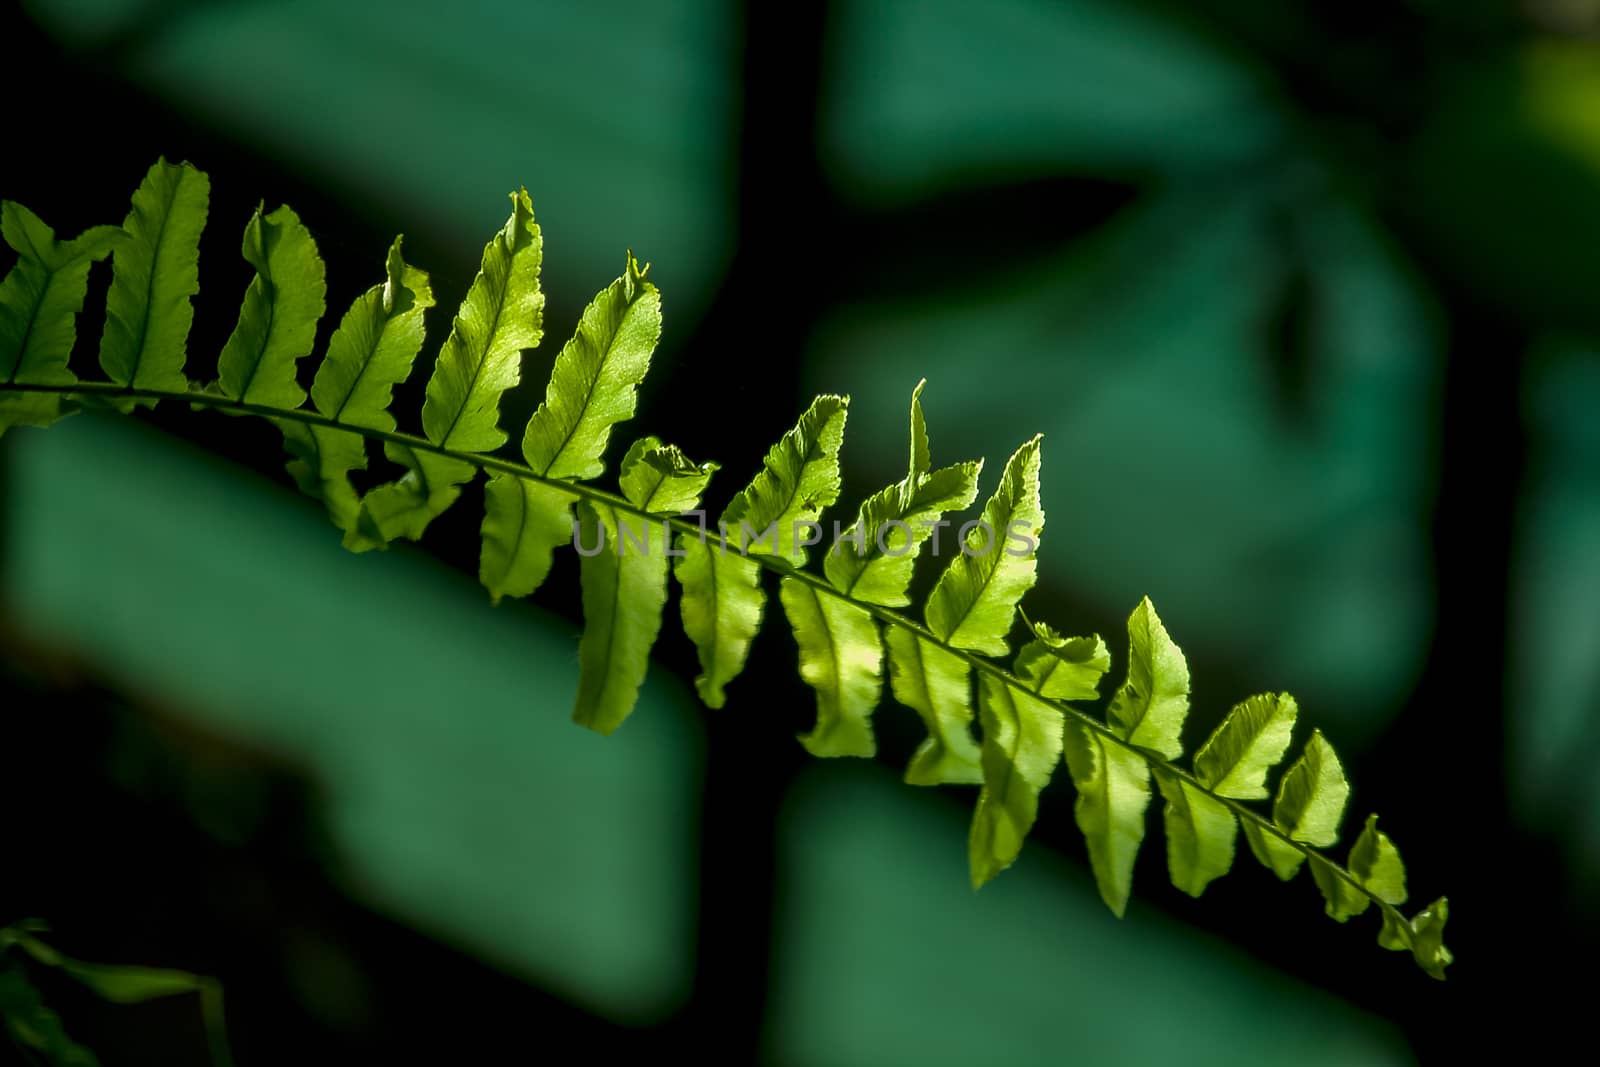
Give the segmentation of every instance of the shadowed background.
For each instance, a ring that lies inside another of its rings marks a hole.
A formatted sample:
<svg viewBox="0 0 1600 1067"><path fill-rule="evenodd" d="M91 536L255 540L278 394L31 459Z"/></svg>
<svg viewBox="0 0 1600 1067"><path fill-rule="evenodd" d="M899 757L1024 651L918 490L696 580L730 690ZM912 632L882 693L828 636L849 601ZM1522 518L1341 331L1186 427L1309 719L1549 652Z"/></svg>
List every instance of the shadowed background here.
<svg viewBox="0 0 1600 1067"><path fill-rule="evenodd" d="M1443 986L1376 946L1373 916L1335 925L1305 875L1284 887L1246 856L1197 903L1170 887L1153 811L1127 921L1113 920L1095 895L1061 771L1018 866L974 896L963 871L970 789L914 790L896 780L919 736L915 715L885 700L876 761L815 762L792 739L814 713L784 622L770 617L724 711L697 706L693 650L670 612L638 711L608 740L570 725L580 607L570 554L533 601L492 608L475 581L481 496L471 491L415 545L355 557L287 478L273 427L169 406L134 420L86 416L0 440L0 701L6 727L0 921L39 914L79 957L184 967L223 978L239 1063L690 1054L773 1064L1450 1062L1494 1018L1557 1038L1584 990L1543 965L1594 951L1600 817L1600 258L1600 1L1282 4L1249 0L582 4L41 0L1 16L11 91L0 189L64 233L124 218L127 197L156 155L190 160L213 176L189 373L207 377L250 277L237 237L257 202L293 204L327 259L334 312L375 280L394 232L453 309L517 186L529 188L545 240L546 334L501 422L520 426L584 304L636 250L665 296L666 331L634 425L723 465L708 497L719 508L816 391L852 394L839 516L903 471L906 403L920 377L937 464L987 456L986 496L1012 448L1042 430L1045 531L1030 615L1109 638L1120 678L1126 612L1150 594L1195 676L1190 748L1244 695L1288 689L1344 755L1354 788L1344 833L1375 810L1408 859L1414 906L1449 893L1456 964ZM111 1065L204 1063L197 1011L180 1001L114 1009L46 983L70 1030ZM99 270L79 336L98 336ZM421 370L395 410L420 406Z"/></svg>

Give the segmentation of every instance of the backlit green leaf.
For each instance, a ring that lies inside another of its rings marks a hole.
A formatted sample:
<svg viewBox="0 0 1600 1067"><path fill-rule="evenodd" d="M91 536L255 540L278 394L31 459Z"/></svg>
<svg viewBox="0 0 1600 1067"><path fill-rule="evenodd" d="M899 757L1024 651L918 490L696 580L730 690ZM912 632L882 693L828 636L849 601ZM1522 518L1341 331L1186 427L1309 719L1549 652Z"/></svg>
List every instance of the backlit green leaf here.
<svg viewBox="0 0 1600 1067"><path fill-rule="evenodd" d="M315 410L338 423L388 432L397 428L390 410L393 387L407 379L424 338L424 311L434 304L427 274L405 263L401 254L401 239L397 237L386 258L386 280L356 299L333 334L310 391ZM348 478L350 471L367 467L366 443L362 435L293 420L276 420L294 459L287 466L302 491L324 501L334 525L349 532L357 523L361 504Z"/></svg>
<svg viewBox="0 0 1600 1067"><path fill-rule="evenodd" d="M875 620L864 608L833 596L822 595L800 579L784 577L779 594L799 649L801 678L817 692L817 726L799 738L810 753L820 757L847 756L871 757L876 751L870 717L881 697L882 645Z"/></svg>
<svg viewBox="0 0 1600 1067"><path fill-rule="evenodd" d="M1182 754L1180 734L1188 708L1189 676L1186 662L1180 650L1171 640L1147 596L1129 617L1128 628L1130 645L1127 678L1113 699L1107 716L1120 735L1132 743L1151 749L1170 759Z"/></svg>
<svg viewBox="0 0 1600 1067"><path fill-rule="evenodd" d="M1291 839L1320 847L1332 845L1337 839L1337 828L1350 790L1337 756L1319 731L1314 731L1300 758L1286 773L1280 785L1273 811L1274 823L1288 831Z"/></svg>
<svg viewBox="0 0 1600 1067"><path fill-rule="evenodd" d="M632 711L648 666L650 651L659 633L667 591L668 551L672 535L663 522L643 518L600 502L586 500L579 505L580 528L577 535L583 553L580 562L585 628L579 647L579 683L574 717L577 722L603 733L611 733ZM689 462L678 449L663 446L653 437L636 442L622 462L622 480L629 502L646 511L672 511L693 509L712 472Z"/></svg>
<svg viewBox="0 0 1600 1067"><path fill-rule="evenodd" d="M925 617L930 632L955 647L998 657L1010 650L1005 639L1013 624L1018 602L1036 580L1036 548L1045 521L1039 496L1040 438L1036 436L1017 450L1008 461L994 495L988 500L981 519L966 525L964 535L958 530L958 551L941 574L926 606Z"/></svg>
<svg viewBox="0 0 1600 1067"><path fill-rule="evenodd" d="M1015 663L1016 674L1029 681L1035 691L1044 697L1068 701L1097 699L1099 680L1110 667L1110 653L1100 636L1065 638L1045 623L1035 623L1033 629L1036 637L1019 651Z"/></svg>
<svg viewBox="0 0 1600 1067"><path fill-rule="evenodd" d="M158 158L133 196L131 210L122 226L131 238L118 244L113 256L113 280L107 295L107 312L98 358L110 381L143 389L182 392L188 388L185 376L186 343L194 315L191 299L199 290L198 260L199 242L209 211L209 178L185 162L175 165Z"/></svg>
<svg viewBox="0 0 1600 1067"><path fill-rule="evenodd" d="M495 473L485 485L485 516L481 527L480 580L496 603L507 596L518 597L528 596L543 583L551 568L554 550L573 541L574 531L573 507L578 497L555 487L509 474Z"/></svg>
<svg viewBox="0 0 1600 1067"><path fill-rule="evenodd" d="M377 486L362 498L356 524L346 529L344 546L355 551L382 548L396 538L419 539L430 523L459 497L462 486L476 476L477 468L468 462L388 441L383 449L388 458L406 468L406 474L396 481Z"/></svg>
<svg viewBox="0 0 1600 1067"><path fill-rule="evenodd" d="M1314 731L1301 756L1285 774L1280 784L1273 810L1273 822L1289 839L1320 847L1332 845L1337 839L1337 826L1348 796L1349 788L1336 754L1319 732ZM1259 860L1284 880L1292 878L1305 858L1303 852L1255 824L1247 822L1243 825L1252 850Z"/></svg>
<svg viewBox="0 0 1600 1067"><path fill-rule="evenodd" d="M1377 815L1368 815L1363 831L1352 848L1349 860L1349 872L1359 883L1381 902L1397 906L1404 903L1407 897L1405 868L1397 849L1387 835L1377 829Z"/></svg>
<svg viewBox="0 0 1600 1067"><path fill-rule="evenodd" d="M755 561L741 556L733 546L723 544L714 534L695 536L680 534L677 548L682 555L674 563L674 574L684 589L680 604L684 629L695 645L702 672L694 681L702 701L712 708L722 708L726 699L724 687L742 671L751 643L761 624L765 595L760 585L760 567Z"/></svg>
<svg viewBox="0 0 1600 1067"><path fill-rule="evenodd" d="M1154 773L1156 783L1165 801L1164 820L1169 868L1174 886L1192 896L1199 897L1209 882L1226 873L1231 867L1237 834L1235 816L1225 805L1187 780L1156 766Z"/></svg>
<svg viewBox="0 0 1600 1067"><path fill-rule="evenodd" d="M1326 902L1326 913L1340 923L1364 912L1371 903L1371 899L1357 887L1351 884L1337 866L1319 854L1314 853L1309 856L1309 867L1314 880Z"/></svg>
<svg viewBox="0 0 1600 1067"><path fill-rule="evenodd" d="M720 520L731 551L779 556L797 567L805 564L805 546L801 543L814 533L820 542L820 530L811 529L823 509L836 501L840 491L839 455L847 414L848 398L836 396L818 396L790 431L768 451L762 471L726 508Z"/></svg>
<svg viewBox="0 0 1600 1067"><path fill-rule="evenodd" d="M979 708L983 737L981 756L983 780L969 835L969 866L974 887L979 888L1014 862L1037 817L1038 798L1061 758L1063 735L1063 712L1005 681L985 673L980 679Z"/></svg>
<svg viewBox="0 0 1600 1067"><path fill-rule="evenodd" d="M422 415L424 431L432 444L458 451L481 452L498 448L507 438L498 426L500 396L519 381L522 350L535 347L541 339L544 296L538 284L542 257L542 239L526 189L510 195L514 208L503 229L485 246L480 269L456 315L428 383Z"/></svg>
<svg viewBox="0 0 1600 1067"><path fill-rule="evenodd" d="M1235 706L1195 755L1194 762L1197 780L1219 795L1239 799L1265 799L1269 794L1265 784L1268 771L1280 761L1289 744L1297 712L1294 698L1284 693L1253 696Z"/></svg>
<svg viewBox="0 0 1600 1067"><path fill-rule="evenodd" d="M896 700L918 712L928 732L910 760L904 780L912 785L973 784L983 782L980 749L969 728L973 717L970 669L965 660L901 627L890 627L887 632L892 690Z"/></svg>
<svg viewBox="0 0 1600 1067"><path fill-rule="evenodd" d="M602 458L612 426L634 416L637 385L643 380L661 330L661 304L658 290L648 282L630 251L623 275L598 295L585 311L577 330L556 359L544 400L527 424L522 448L532 470L551 478L590 479L604 472Z"/></svg>
<svg viewBox="0 0 1600 1067"><path fill-rule="evenodd" d="M127 239L122 229L106 226L94 227L69 242L57 242L53 231L23 205L6 200L0 203L0 235L20 257L0 284L0 383L67 385L77 381L67 364L76 335L76 317L84 305L89 267ZM15 392L0 398L0 434L11 425L46 426L72 410L60 394Z"/></svg>
<svg viewBox="0 0 1600 1067"><path fill-rule="evenodd" d="M634 443L623 461L619 480L624 497L637 507L654 514L671 516L694 510L713 473L719 469L719 465L711 462L695 464L676 446L662 444L657 437L647 436Z"/></svg>
<svg viewBox="0 0 1600 1067"><path fill-rule="evenodd" d="M579 647L579 682L573 720L602 734L610 734L631 714L648 666L649 654L659 632L667 591L667 536L657 524L595 501L583 500L578 505L578 544L585 546L580 565L585 626Z"/></svg>
<svg viewBox="0 0 1600 1067"><path fill-rule="evenodd" d="M1118 917L1123 916L1131 890L1134 863L1145 832L1144 815L1150 799L1150 766L1144 758L1073 719L1067 721L1065 731L1065 758L1078 794L1075 804L1076 823L1086 837L1092 870L1102 898Z"/></svg>
<svg viewBox="0 0 1600 1067"><path fill-rule="evenodd" d="M245 230L241 254L257 273L246 290L238 321L219 358L219 389L230 399L281 409L295 409L305 400L305 392L296 382L296 361L312 351L318 321L324 312L325 268L312 237L293 210L283 205L267 216L259 206Z"/></svg>

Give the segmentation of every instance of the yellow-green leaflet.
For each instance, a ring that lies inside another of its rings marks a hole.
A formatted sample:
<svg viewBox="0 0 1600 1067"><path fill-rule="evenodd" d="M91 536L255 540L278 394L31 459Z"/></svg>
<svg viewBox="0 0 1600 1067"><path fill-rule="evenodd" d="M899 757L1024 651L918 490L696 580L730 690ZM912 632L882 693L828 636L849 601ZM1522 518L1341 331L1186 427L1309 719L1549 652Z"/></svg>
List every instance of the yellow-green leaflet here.
<svg viewBox="0 0 1600 1067"><path fill-rule="evenodd" d="M1015 673L1030 681L1035 692L1043 696L1066 701L1097 699L1099 682L1110 666L1110 653L1104 642L1098 635L1068 638L1061 635L1046 623L1037 623L1032 626L1036 637L1020 650L1015 661Z"/></svg>
<svg viewBox="0 0 1600 1067"><path fill-rule="evenodd" d="M106 296L107 310L98 359L111 382L156 390L182 392L188 387L182 369L187 357L186 344L193 317L191 299L199 290L198 262L199 240L208 216L209 178L185 162L175 165L158 158L133 196L131 209L122 226L130 238L118 244L113 253L113 279Z"/></svg>
<svg viewBox="0 0 1600 1067"><path fill-rule="evenodd" d="M1194 763L1197 780L1218 795L1239 799L1265 799L1269 794L1265 784L1268 771L1281 760L1289 745L1298 707L1288 693L1255 695L1235 706L1194 756Z"/></svg>
<svg viewBox="0 0 1600 1067"><path fill-rule="evenodd" d="M672 536L663 524L596 501L584 501L579 508L580 573L586 626L579 647L580 674L574 717L577 722L603 733L611 733L632 712L648 666L649 653L659 633L667 591L668 550ZM650 436L635 443L622 461L621 483L628 501L645 512L672 513L695 508L716 466L691 464L678 450Z"/></svg>
<svg viewBox="0 0 1600 1067"><path fill-rule="evenodd" d="M1150 600L1146 596L1128 619L1130 649L1126 682L1116 693L1108 712L1108 718L1119 734L1130 742L1155 751L1170 759L1182 755L1180 733L1188 708L1189 676L1186 662L1180 649L1170 639Z"/></svg>
<svg viewBox="0 0 1600 1067"><path fill-rule="evenodd" d="M480 580L496 603L506 596L521 597L531 594L543 583L552 565L554 549L570 543L574 535L572 507L578 497L553 486L508 474L496 473L485 485L485 515L481 527Z"/></svg>
<svg viewBox="0 0 1600 1067"><path fill-rule="evenodd" d="M1176 775L1156 767L1153 775L1165 802L1163 813L1169 869L1174 886L1192 896L1199 897L1209 882L1226 873L1232 865L1236 836L1236 822L1233 813L1215 797Z"/></svg>
<svg viewBox="0 0 1600 1067"><path fill-rule="evenodd" d="M873 756L876 750L869 716L880 701L882 674L882 645L875 620L865 609L835 597L820 595L808 583L786 576L780 586L780 597L799 649L800 675L817 693L817 721L814 729L799 738L813 756Z"/></svg>
<svg viewBox="0 0 1600 1067"><path fill-rule="evenodd" d="M407 379L424 339L424 311L435 303L426 273L405 263L398 237L385 258L386 278L354 301L329 341L328 351L315 376L310 396L316 410L338 424L392 432L397 423L388 409L393 401L393 387ZM370 539L357 532L361 503L348 477L351 470L367 468L366 441L360 434L279 418L288 451L295 457L286 467L303 492L324 501L333 522L366 548ZM383 511L385 495L392 499L398 491L391 489L377 497L371 515ZM370 520L375 532L384 524L374 518Z"/></svg>
<svg viewBox="0 0 1600 1067"><path fill-rule="evenodd" d="M284 205L266 216L259 205L244 233L242 255L257 272L246 291L235 328L218 359L219 389L228 398L262 406L293 409L305 400L305 392L296 382L296 362L312 350L317 324L325 310L325 269L312 237L293 210Z"/></svg>
<svg viewBox="0 0 1600 1067"><path fill-rule="evenodd" d="M332 522L347 533L346 547L380 547L375 525L372 534L373 541L355 531L359 524L361 501L350 481L349 472L367 466L366 440L359 435L289 419L276 419L275 423L284 435L286 449L292 458L285 466L299 488L312 498L322 501Z"/></svg>
<svg viewBox="0 0 1600 1067"><path fill-rule="evenodd" d="M459 497L462 485L476 476L477 468L467 462L402 444L387 442L384 447L385 457L407 469L407 473L397 480L374 488L362 497L356 524L345 531L344 546L354 551L382 548L395 538L419 539L434 518L441 514Z"/></svg>
<svg viewBox="0 0 1600 1067"><path fill-rule="evenodd" d="M1443 932L1448 920L1448 898L1440 897L1409 921L1393 907L1386 904L1381 905L1384 923L1378 938L1379 945L1392 950L1410 951L1419 967L1434 978L1443 980L1445 968L1453 961L1453 955L1443 944Z"/></svg>
<svg viewBox="0 0 1600 1067"><path fill-rule="evenodd" d="M592 301L584 313L577 330L556 359L543 404L534 412L524 432L523 453L531 468L544 476L565 479L592 479L605 470L601 459L613 425L634 416L637 385L643 380L661 330L661 300L630 251L623 274Z"/></svg>
<svg viewBox="0 0 1600 1067"><path fill-rule="evenodd" d="M905 629L891 626L886 633L889 654L892 691L897 700L919 713L929 733L913 754L905 773L905 782L915 785L974 784L983 782L980 748L970 731L972 716L970 668L965 660Z"/></svg>
<svg viewBox="0 0 1600 1067"><path fill-rule="evenodd" d="M1022 688L986 674L980 679L979 710L983 736L981 755L983 780L969 835L969 865L973 886L979 888L1013 863L1037 817L1038 799L1062 756L1063 713Z"/></svg>
<svg viewBox="0 0 1600 1067"><path fill-rule="evenodd" d="M77 380L67 364L76 336L76 317L83 307L90 265L127 240L127 233L113 226L96 226L70 241L57 242L53 230L22 205L7 200L0 203L0 236L20 257L0 285L0 383L69 385ZM15 393L0 399L0 434L11 425L47 425L65 413L61 394Z"/></svg>
<svg viewBox="0 0 1600 1067"><path fill-rule="evenodd" d="M762 470L725 510L720 520L730 549L750 555L767 554L783 558L796 567L804 565L806 557L803 541L809 532L805 524L815 524L823 508L836 502L841 488L838 455L842 443L848 407L847 397L821 396L816 398L794 427L767 453Z"/></svg>
<svg viewBox="0 0 1600 1067"><path fill-rule="evenodd" d="M1363 831L1352 848L1349 860L1349 871L1359 883L1381 902L1398 906L1407 900L1406 871L1398 850L1387 835L1377 829L1377 814L1368 815Z"/></svg>
<svg viewBox="0 0 1600 1067"><path fill-rule="evenodd" d="M1314 731L1301 756L1285 774L1280 784L1273 810L1273 822L1291 840L1321 847L1333 844L1337 839L1337 826L1349 793L1349 788L1337 756L1318 730ZM1294 876L1304 858L1304 853L1248 822L1245 826L1247 837L1258 859L1285 880Z"/></svg>
<svg viewBox="0 0 1600 1067"><path fill-rule="evenodd" d="M1017 603L1036 581L1036 548L1045 521L1039 495L1040 437L1036 436L1017 450L1008 461L994 495L988 500L981 519L971 524L963 536L958 529L958 549L937 582L924 610L927 626L935 636L955 647L998 657L1010 651L1005 639L1014 621Z"/></svg>
<svg viewBox="0 0 1600 1067"><path fill-rule="evenodd" d="M507 436L497 427L500 395L519 382L521 351L537 346L542 336L543 294L538 284L542 257L542 239L526 189L512 194L513 211L502 230L486 245L478 273L456 315L428 383L421 422L430 443L466 453L498 449Z"/></svg>
<svg viewBox="0 0 1600 1067"><path fill-rule="evenodd" d="M1326 901L1326 913L1336 921L1343 922L1364 912L1373 903L1368 895L1345 879L1336 865L1319 854L1314 853L1309 856L1309 867L1315 883Z"/></svg>
<svg viewBox="0 0 1600 1067"><path fill-rule="evenodd" d="M760 566L712 536L701 537L679 534L677 549L682 554L674 563L674 575L682 586L681 615L685 632L695 645L702 673L695 678L696 690L707 707L720 708L726 703L725 686L742 671L751 643L761 624L765 599L760 583Z"/></svg>
<svg viewBox="0 0 1600 1067"><path fill-rule="evenodd" d="M1119 918L1124 914L1131 889L1134 863L1144 834L1144 815L1150 799L1150 765L1137 754L1072 719L1067 721L1064 742L1066 762L1078 794L1074 809L1077 824L1085 836L1095 880L1104 901Z"/></svg>

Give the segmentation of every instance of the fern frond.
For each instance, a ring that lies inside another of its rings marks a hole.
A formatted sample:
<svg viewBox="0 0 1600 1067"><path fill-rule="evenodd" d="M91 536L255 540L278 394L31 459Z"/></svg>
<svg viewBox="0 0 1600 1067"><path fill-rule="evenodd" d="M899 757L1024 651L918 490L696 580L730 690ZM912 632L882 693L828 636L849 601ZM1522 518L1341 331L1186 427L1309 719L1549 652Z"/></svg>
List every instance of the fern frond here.
<svg viewBox="0 0 1600 1067"><path fill-rule="evenodd" d="M780 575L780 599L798 647L800 676L817 692L817 724L800 739L817 756L870 756L886 662L893 696L920 716L929 732L904 774L910 784L980 784L968 845L972 883L979 887L1017 860L1060 762L1077 789L1075 814L1101 895L1118 916L1125 912L1154 784L1163 797L1169 873L1176 888L1195 896L1232 867L1239 828L1256 857L1285 880L1307 862L1330 915L1342 921L1378 905L1381 946L1406 952L1437 978L1452 959L1442 940L1449 904L1444 898L1406 918L1406 873L1397 848L1370 817L1343 866L1320 850L1334 846L1350 789L1334 749L1317 730L1278 784L1270 815L1253 808L1291 743L1299 708L1288 694L1254 696L1234 707L1184 768L1182 732L1189 705L1189 666L1147 598L1130 615L1127 670L1102 719L1076 705L1096 699L1112 658L1099 636L1068 637L1040 622L1006 669L1021 598L1034 584L1042 514L1038 436L1013 453L979 518L957 525L942 518L976 499L980 460L933 470L919 383L913 392L907 476L864 500L845 529L835 522L820 574L805 569L808 548L823 545L822 514L838 500L847 398L819 396L710 527L697 509L716 464L697 464L653 436L635 442L621 463L618 494L595 486L613 428L631 416L661 328L660 297L630 252L622 275L596 296L556 361L543 400L522 433L522 463L493 453L508 441L498 424L500 397L520 380L522 353L542 338L541 237L526 190L514 194L511 217L493 239L434 365L415 433L400 429L392 389L410 375L433 296L426 276L391 247L383 282L356 299L330 340L306 405L295 375L324 308L324 268L310 235L288 207L252 217L243 251L257 271L212 385L190 386L183 365L208 183L199 171L158 161L139 188L124 228L100 227L64 244L25 207L4 203L0 231L20 258L0 285L0 426L48 423L89 403L125 410L166 400L269 419L284 432L296 483L322 502L354 551L420 537L481 470L488 473L479 578L495 600L531 594L546 578L558 547L577 540L585 615L575 719L605 734L630 715L664 616L669 559L682 590L681 617L702 669L694 684L707 706L722 707L764 618L764 572ZM67 366L90 265L117 249L102 359L106 381L79 381ZM952 525L948 557L917 622L903 614L917 559ZM376 442L404 474L357 497L349 478ZM981 738L972 736L974 675Z"/></svg>

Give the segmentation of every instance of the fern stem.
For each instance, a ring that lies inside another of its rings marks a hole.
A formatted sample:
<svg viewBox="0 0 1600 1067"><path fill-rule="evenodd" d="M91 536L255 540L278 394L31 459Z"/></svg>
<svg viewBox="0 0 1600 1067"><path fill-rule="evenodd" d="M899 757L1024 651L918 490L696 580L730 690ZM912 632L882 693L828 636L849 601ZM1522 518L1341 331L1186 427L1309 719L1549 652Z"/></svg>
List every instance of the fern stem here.
<svg viewBox="0 0 1600 1067"><path fill-rule="evenodd" d="M220 394L132 388L108 382L78 382L68 385L6 383L0 383L0 392L32 392L62 395L110 396L189 403L194 406L241 412L276 419L286 419L426 452L549 486L651 522L663 523L676 532L699 539L706 536L705 528L672 515L653 513L616 494L583 483L544 476L527 465L489 455L446 448L417 435L346 424L309 409L283 409L231 399ZM1248 821L1302 855L1322 859L1351 888L1386 911L1393 909L1339 864L1309 845L1293 840L1285 830L1244 803L1206 788L1193 774L1156 753L1123 738L1105 722L1062 701L1037 694L1031 686L988 658L947 643L922 625L889 608L852 597L817 575L794 567L780 557L754 553L747 556L763 568L804 583L816 592L858 607L885 624L906 630L1011 688L1058 709L1105 740L1216 800L1242 822Z"/></svg>

